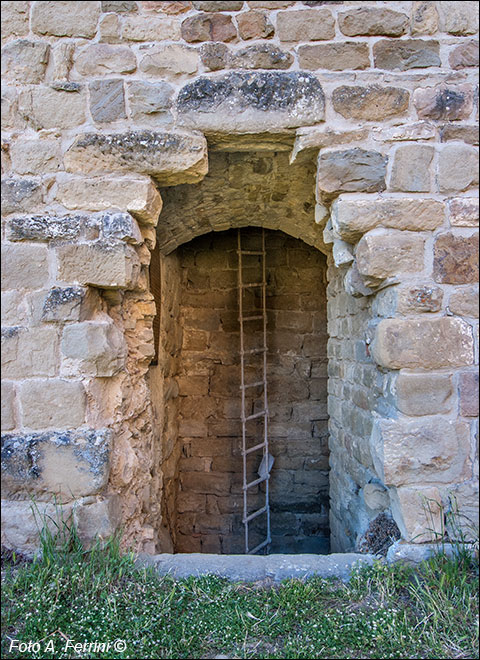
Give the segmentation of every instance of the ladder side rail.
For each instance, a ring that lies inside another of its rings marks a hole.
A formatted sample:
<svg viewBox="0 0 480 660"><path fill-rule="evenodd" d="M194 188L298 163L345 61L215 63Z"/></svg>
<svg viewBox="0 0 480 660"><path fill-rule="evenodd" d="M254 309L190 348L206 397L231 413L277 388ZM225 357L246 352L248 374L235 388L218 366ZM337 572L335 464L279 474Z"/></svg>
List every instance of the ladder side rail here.
<svg viewBox="0 0 480 660"><path fill-rule="evenodd" d="M240 361L241 383L241 405L242 427L242 450L243 472L243 517L246 521L248 515L247 506L247 465L246 442L246 430L245 389L245 370L244 357L245 353L244 348L243 308L243 288L242 267L243 269L241 242L241 232L239 228L237 232L238 252L238 287L239 309L240 333ZM244 526L245 552L249 553L249 538L248 521Z"/></svg>
<svg viewBox="0 0 480 660"><path fill-rule="evenodd" d="M265 493L265 504L267 524L267 550L271 541L270 518L269 491L269 481L270 477L269 468L268 423L268 419L269 413L268 408L267 385L267 351L265 350L263 354L263 369L264 391L263 390L265 415L264 420L264 451L266 472ZM267 320L266 297L266 254L265 229L262 227L262 250L263 254L262 261L262 301L263 323L263 346L267 348Z"/></svg>

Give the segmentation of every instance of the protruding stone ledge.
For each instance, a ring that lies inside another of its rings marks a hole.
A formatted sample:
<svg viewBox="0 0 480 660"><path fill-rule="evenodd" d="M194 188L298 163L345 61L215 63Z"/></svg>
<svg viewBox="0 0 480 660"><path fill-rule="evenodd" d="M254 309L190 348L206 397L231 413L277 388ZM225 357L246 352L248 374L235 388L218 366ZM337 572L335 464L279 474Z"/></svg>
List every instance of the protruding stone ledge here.
<svg viewBox="0 0 480 660"><path fill-rule="evenodd" d="M184 86L180 91L177 102L179 124L209 132L252 133L270 130L274 131L306 125L312 125L324 119L325 99L321 85L315 76L304 71L296 72L235 72L208 77L203 76Z"/></svg>
<svg viewBox="0 0 480 660"><path fill-rule="evenodd" d="M207 145L203 135L183 132L157 132L145 130L114 134L88 133L79 136L65 154L64 161L67 171L78 173L101 174L108 172L128 171L152 176L161 185L174 185L199 182L208 172Z"/></svg>

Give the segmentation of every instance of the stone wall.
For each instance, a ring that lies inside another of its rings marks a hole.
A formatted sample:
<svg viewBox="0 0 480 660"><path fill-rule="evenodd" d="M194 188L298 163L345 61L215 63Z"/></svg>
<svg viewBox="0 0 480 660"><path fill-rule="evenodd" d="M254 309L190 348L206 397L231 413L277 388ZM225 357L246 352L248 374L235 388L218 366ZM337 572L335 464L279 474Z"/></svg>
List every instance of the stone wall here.
<svg viewBox="0 0 480 660"><path fill-rule="evenodd" d="M55 494L73 514L86 539L123 525L125 545L150 551L171 549L170 532L177 523L163 519L175 480L176 448L164 451L165 418L178 418L170 368L147 373L154 352L152 322L157 310L149 290L148 267L157 236L167 280L177 288L175 257L165 257L200 234L254 224L285 232L326 253L329 260L329 395L333 547L347 549L356 546L381 512L393 516L405 541L420 542L442 528L441 511L455 495L465 529L478 519L478 375L478 166L478 3L472 2L223 2L2 2L2 343L2 394L4 542L11 547L34 548L36 533L28 502L32 493L46 510ZM274 176L252 162L249 182L226 177L215 154L226 153L234 160L244 153L279 153ZM188 208L189 189L204 180L202 209ZM186 213L174 217L163 210L159 187L168 207L184 197ZM229 199L237 210L226 216L223 211ZM434 522L423 512L428 500ZM316 175L316 200L311 196Z"/></svg>

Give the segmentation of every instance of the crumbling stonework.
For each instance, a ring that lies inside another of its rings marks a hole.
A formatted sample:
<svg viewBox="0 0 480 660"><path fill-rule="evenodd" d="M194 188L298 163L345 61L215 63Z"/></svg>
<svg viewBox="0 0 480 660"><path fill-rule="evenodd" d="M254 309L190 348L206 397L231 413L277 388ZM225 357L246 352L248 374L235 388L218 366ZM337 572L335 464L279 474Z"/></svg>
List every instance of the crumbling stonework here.
<svg viewBox="0 0 480 660"><path fill-rule="evenodd" d="M478 377L478 111L476 67L478 60L478 2L445 2L254 2L2 2L2 446L4 541L10 547L33 551L36 540L29 498L32 494L46 511L57 495L87 541L122 526L125 545L150 552L173 551L180 533L192 538L224 512L207 509L207 497L224 498L222 480L205 495L205 519L189 520L184 461L212 475L214 440L199 457L187 454L186 411L200 382L184 365L185 342L198 340L186 325L188 293L182 263L197 236L238 227L261 226L305 241L304 255L326 255L328 286L313 268L305 282L319 296L303 310L288 260L297 248L285 245L288 273L275 266L293 306L274 310L293 333L286 343L307 342L308 329L294 326L304 313L327 308L328 324L314 330L328 339L329 486L324 475L324 440L310 484L330 496L330 540L333 551L357 548L380 520L393 520L404 541L429 542L442 530L442 509L455 497L465 533L478 523ZM293 417L283 421L286 441L275 468L287 494L298 473L307 476L307 447L294 458L289 439L304 421ZM324 421L324 403L309 393L304 404ZM223 408L194 412L200 428L207 415L230 420ZM281 523L288 532L299 522L291 509ZM281 467L281 456L303 460L302 467ZM152 289L151 260L161 282L160 295ZM290 347L281 345L277 357L285 368ZM313 536L325 536L324 518L313 525ZM279 389L289 391L289 376L282 371ZM204 308L205 322L213 322L216 310ZM188 350L208 353L201 342ZM202 269L220 253L213 249ZM159 326L159 343L155 345L153 327Z"/></svg>

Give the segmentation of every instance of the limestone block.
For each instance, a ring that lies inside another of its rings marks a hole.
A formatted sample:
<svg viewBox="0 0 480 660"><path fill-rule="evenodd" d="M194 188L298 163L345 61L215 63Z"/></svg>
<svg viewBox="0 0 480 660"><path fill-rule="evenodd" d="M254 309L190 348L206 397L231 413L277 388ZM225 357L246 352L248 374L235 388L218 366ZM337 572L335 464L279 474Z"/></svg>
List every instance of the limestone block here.
<svg viewBox="0 0 480 660"><path fill-rule="evenodd" d="M347 42L336 43L307 45L299 46L297 49L300 67L303 69L312 70L324 69L337 71L350 70L360 70L370 68L369 48L367 43Z"/></svg>
<svg viewBox="0 0 480 660"><path fill-rule="evenodd" d="M102 490L108 480L111 431L104 429L84 429L78 430L35 432L27 434L3 434L3 492L7 494L27 493L34 495L36 500L56 495L60 502L67 502L76 498L95 494Z"/></svg>
<svg viewBox="0 0 480 660"><path fill-rule="evenodd" d="M14 429L17 425L16 421L15 400L15 392L14 383L2 379L1 386L1 430L6 431Z"/></svg>
<svg viewBox="0 0 480 660"><path fill-rule="evenodd" d="M62 288L58 287L51 288L46 295L42 294L41 303L41 321L48 322L83 321L90 317L100 306L100 302L98 294L94 289L76 286Z"/></svg>
<svg viewBox="0 0 480 660"><path fill-rule="evenodd" d="M9 37L15 37L28 35L29 29L29 2L19 1L7 1L2 3L1 8L1 31L2 39L6 39Z"/></svg>
<svg viewBox="0 0 480 660"><path fill-rule="evenodd" d="M339 267L342 265L351 263L354 259L352 251L351 245L340 239L334 239L332 253L335 265Z"/></svg>
<svg viewBox="0 0 480 660"><path fill-rule="evenodd" d="M98 41L113 44L117 44L121 42L121 22L119 16L113 12L105 15L100 19L99 30L100 37Z"/></svg>
<svg viewBox="0 0 480 660"><path fill-rule="evenodd" d="M236 20L240 37L245 40L254 39L263 39L273 36L274 32L274 28L270 21L267 13L263 11L251 10L240 14L236 18Z"/></svg>
<svg viewBox="0 0 480 660"><path fill-rule="evenodd" d="M76 503L73 508L73 518L78 536L86 548L91 547L95 542L105 540L111 537L116 533L121 521L121 505L120 498L116 495L110 495L97 501L84 503L80 502Z"/></svg>
<svg viewBox="0 0 480 660"><path fill-rule="evenodd" d="M443 290L439 287L434 286L430 284L418 285L398 287L397 292L397 312L404 314L434 312L438 312L442 308L443 294Z"/></svg>
<svg viewBox="0 0 480 660"><path fill-rule="evenodd" d="M457 35L462 35L475 34L478 30L478 3L470 1L457 2L451 1L443 1L437 2L440 20L440 28L442 31Z"/></svg>
<svg viewBox="0 0 480 660"><path fill-rule="evenodd" d="M368 483L362 488L363 498L366 506L373 511L384 511L389 508L390 502L388 491L382 485L372 482L374 483Z"/></svg>
<svg viewBox="0 0 480 660"><path fill-rule="evenodd" d="M8 130L16 128L25 128L25 123L24 118L19 115L18 110L18 93L16 88L5 85L1 85L1 122L2 130Z"/></svg>
<svg viewBox="0 0 480 660"><path fill-rule="evenodd" d="M479 63L479 42L472 40L472 41L461 44L452 50L449 56L449 63L452 69L456 70L469 67L478 67Z"/></svg>
<svg viewBox="0 0 480 660"><path fill-rule="evenodd" d="M62 80L66 81L68 79L73 63L73 58L75 47L73 43L65 42L59 42L54 45L52 50L53 60L53 67L52 76L53 80Z"/></svg>
<svg viewBox="0 0 480 660"><path fill-rule="evenodd" d="M472 87L468 84L461 85L439 85L434 87L418 88L414 94L414 104L419 118L424 119L443 120L447 121L467 119L470 117L473 107L473 92Z"/></svg>
<svg viewBox="0 0 480 660"><path fill-rule="evenodd" d="M143 238L137 223L131 215L124 213L106 213L102 215L103 236L107 239L112 239L119 240L136 245L139 245L143 243Z"/></svg>
<svg viewBox="0 0 480 660"><path fill-rule="evenodd" d="M81 215L73 215L59 216L43 214L39 215L15 216L9 219L7 226L7 236L10 241L38 241L63 240L72 241L78 238L81 230L87 218Z"/></svg>
<svg viewBox="0 0 480 660"><path fill-rule="evenodd" d="M142 6L146 11L150 11L163 12L169 14L179 14L188 11L192 6L190 0L180 1L171 0L159 1L150 1L142 0Z"/></svg>
<svg viewBox="0 0 480 660"><path fill-rule="evenodd" d="M477 227L479 224L479 199L475 197L473 198L455 198L450 200L448 204L450 225L454 226L469 227Z"/></svg>
<svg viewBox="0 0 480 660"><path fill-rule="evenodd" d="M464 479L471 467L470 458L470 435L468 423L436 416L428 419L411 420L407 419L390 419L384 418L376 420L372 432L370 443L374 465L378 475L385 485L398 487L420 484L447 484Z"/></svg>
<svg viewBox="0 0 480 660"><path fill-rule="evenodd" d="M293 56L289 53L272 44L261 43L253 45L235 52L230 58L229 65L230 68L248 69L289 69L293 62Z"/></svg>
<svg viewBox="0 0 480 660"><path fill-rule="evenodd" d="M478 478L458 485L452 489L447 490L453 502L452 511L454 517L447 517L447 529L450 538L461 541L471 541L476 542L478 537L479 521L479 493Z"/></svg>
<svg viewBox="0 0 480 660"><path fill-rule="evenodd" d="M470 325L458 318L445 317L429 319L382 319L376 329L374 341L371 346L371 352L374 359L379 365L392 369L415 368L433 369L471 365L474 359L472 331Z"/></svg>
<svg viewBox="0 0 480 660"><path fill-rule="evenodd" d="M14 171L19 174L35 174L39 175L57 171L61 168L62 163L61 144L59 140L45 139L38 140L21 138L12 143L10 150L10 154Z"/></svg>
<svg viewBox="0 0 480 660"><path fill-rule="evenodd" d="M442 499L439 490L435 487L416 487L412 488L399 488L391 490L392 510L393 516L401 532L403 540L418 543L439 542L443 537L444 532Z"/></svg>
<svg viewBox="0 0 480 660"><path fill-rule="evenodd" d="M453 401L452 402L453 389L451 376L446 374L428 374L401 372L398 376L396 382L397 407L404 415L419 416L449 413L452 409Z"/></svg>
<svg viewBox="0 0 480 660"><path fill-rule="evenodd" d="M122 0L118 1L102 1L101 6L102 12L116 12L120 13L137 12L138 8L137 2L126 0Z"/></svg>
<svg viewBox="0 0 480 660"><path fill-rule="evenodd" d="M17 290L1 291L1 326L23 326L28 324L28 309L26 301L21 292Z"/></svg>
<svg viewBox="0 0 480 660"><path fill-rule="evenodd" d="M65 326L61 344L61 354L67 360L68 370L73 366L72 372L99 377L110 377L117 373L124 367L126 351L124 337L112 322L85 321ZM67 367L64 365L64 372Z"/></svg>
<svg viewBox="0 0 480 660"><path fill-rule="evenodd" d="M39 380L33 379L20 383L19 394L19 399L21 410L22 426L36 430L54 428L76 428L85 422L86 403L85 391L81 382L56 379Z"/></svg>
<svg viewBox="0 0 480 660"><path fill-rule="evenodd" d="M124 18L122 28L122 37L124 40L137 42L150 41L159 41L168 40L179 41L181 37L180 23L178 19L168 16L146 18L144 15L138 16L129 16Z"/></svg>
<svg viewBox="0 0 480 660"><path fill-rule="evenodd" d="M139 461L134 449L128 439L124 437L118 437L115 441L112 451L111 460L111 474L110 478L112 483L116 486L128 486L134 478L139 466Z"/></svg>
<svg viewBox="0 0 480 660"><path fill-rule="evenodd" d="M139 261L134 249L127 245L121 244L113 245L91 244L77 244L73 245L64 245L57 248L58 279L67 283L76 283L82 285L89 285L104 288L114 288L127 289L133 287L138 278L140 266Z"/></svg>
<svg viewBox="0 0 480 660"><path fill-rule="evenodd" d="M463 288L451 294L448 307L451 312L456 315L477 318L479 317L479 294L478 287L470 287L465 289Z"/></svg>
<svg viewBox="0 0 480 660"><path fill-rule="evenodd" d="M56 328L40 327L28 329L11 328L2 330L2 374L3 378L19 379L40 376L53 376L57 373L58 360L57 356L58 336Z"/></svg>
<svg viewBox="0 0 480 660"><path fill-rule="evenodd" d="M277 35L281 41L293 42L306 41L329 40L335 38L335 24L331 12L326 8L318 8L299 11L280 11L277 15Z"/></svg>
<svg viewBox="0 0 480 660"><path fill-rule="evenodd" d="M355 260L347 272L344 279L344 286L346 293L354 297L370 296L376 291L366 285L363 277L359 272Z"/></svg>
<svg viewBox="0 0 480 660"><path fill-rule="evenodd" d="M389 142L419 140L427 140L436 137L436 127L432 123L425 121L420 121L410 124L404 124L399 126L376 128L372 129L372 136L374 140L381 142Z"/></svg>
<svg viewBox="0 0 480 660"><path fill-rule="evenodd" d="M317 186L320 193L357 192L372 192L384 190L387 158L378 152L356 148L343 151L321 151L318 162Z"/></svg>
<svg viewBox="0 0 480 660"><path fill-rule="evenodd" d="M376 7L361 7L363 8L352 9L345 13L340 13L338 17L340 30L344 34L348 36L377 36L381 35L385 36L396 37L406 33L409 22L408 17L402 13L384 8Z"/></svg>
<svg viewBox="0 0 480 660"><path fill-rule="evenodd" d="M406 40L381 40L375 43L373 47L373 52L375 68L391 70L399 69L403 71L415 68L437 67L441 67L441 61L439 55L439 45L438 41L417 39L408 39Z"/></svg>
<svg viewBox="0 0 480 660"><path fill-rule="evenodd" d="M5 80L23 84L35 83L39 83L43 80L48 62L50 49L49 44L44 42L21 39L9 43L2 48L1 61L3 76Z"/></svg>
<svg viewBox="0 0 480 660"><path fill-rule="evenodd" d="M137 63L135 55L131 49L127 46L113 45L102 43L89 45L79 52L75 59L75 66L78 72L84 76L92 76L131 73L137 68Z"/></svg>
<svg viewBox="0 0 480 660"><path fill-rule="evenodd" d="M424 238L412 233L381 229L375 229L370 231L362 237L358 244L355 256L358 270L367 286L375 286L382 280L405 272L409 273L424 270Z"/></svg>
<svg viewBox="0 0 480 660"><path fill-rule="evenodd" d="M459 192L478 185L479 178L478 163L478 150L468 145L451 144L453 145L446 145L440 152L439 156L437 182L441 192L452 193Z"/></svg>
<svg viewBox="0 0 480 660"><path fill-rule="evenodd" d="M100 123L117 121L126 118L124 87L122 80L110 79L112 80L97 80L89 83L90 106L90 110L93 120Z"/></svg>
<svg viewBox="0 0 480 660"><path fill-rule="evenodd" d="M433 146L421 144L407 145L398 147L395 152L390 181L390 189L394 191L421 192L429 192L431 188L431 174L430 167L435 151Z"/></svg>
<svg viewBox="0 0 480 660"><path fill-rule="evenodd" d="M57 194L57 200L66 207L70 209L83 209L97 211L117 209L131 213L140 223L156 226L162 206L161 196L148 178L123 179L118 177L110 179L103 178L89 179L72 178L59 180Z"/></svg>
<svg viewBox="0 0 480 660"><path fill-rule="evenodd" d="M241 0L228 1L220 0L215 0L213 1L196 1L192 2L194 8L201 11L213 12L220 11L238 11L242 9L243 3Z"/></svg>
<svg viewBox="0 0 480 660"><path fill-rule="evenodd" d="M162 113L166 113L172 105L172 100L174 91L171 85L165 82L157 82L133 81L127 83L127 91L131 116L133 119L140 120L146 117L151 118L156 121L161 117Z"/></svg>
<svg viewBox="0 0 480 660"><path fill-rule="evenodd" d="M50 86L36 86L21 92L19 99L19 110L22 115L36 130L45 129L70 129L81 125L85 122L86 104L86 93L84 87L78 83L54 83Z"/></svg>
<svg viewBox="0 0 480 660"><path fill-rule="evenodd" d="M434 260L433 277L436 282L452 284L473 284L478 281L479 273L478 255L479 243L478 233L468 237L456 236L451 233L445 233L437 236L434 245Z"/></svg>
<svg viewBox="0 0 480 660"><path fill-rule="evenodd" d="M48 260L48 251L45 246L29 245L4 245L1 250L2 272L2 289L38 289L44 287L48 282L49 277Z"/></svg>
<svg viewBox="0 0 480 660"><path fill-rule="evenodd" d="M192 43L206 41L227 42L236 39L237 35L236 29L230 16L225 14L218 14L198 13L187 18L182 22L181 29L182 38L187 42Z"/></svg>
<svg viewBox="0 0 480 660"><path fill-rule="evenodd" d="M31 179L12 177L2 179L1 184L1 197L2 215L7 215L13 213L29 212L37 209L42 205L43 199L43 189L41 183L35 179Z"/></svg>
<svg viewBox="0 0 480 660"><path fill-rule="evenodd" d="M100 2L78 2L74 3L56 0L48 2L38 2L33 5L32 10L31 22L32 30L38 34L46 34L61 37L79 37L92 38L95 34L101 9Z"/></svg>
<svg viewBox="0 0 480 660"><path fill-rule="evenodd" d="M430 35L435 33L438 29L438 22L439 18L435 2L427 1L417 1L412 3L411 24L411 32L412 36Z"/></svg>
<svg viewBox="0 0 480 660"><path fill-rule="evenodd" d="M312 74L294 71L288 72L275 71L259 72L247 72L238 71L218 75L214 78L200 77L184 86L179 93L177 101L178 122L201 130L216 130L229 133L266 131L302 125L310 125L322 120L324 116L325 101L323 91L319 82Z"/></svg>
<svg viewBox="0 0 480 660"><path fill-rule="evenodd" d="M373 85L368 87L358 86L342 86L335 89L332 95L332 101L335 111L344 117L372 121L377 121L403 114L407 111L409 102L409 93L406 89Z"/></svg>
<svg viewBox="0 0 480 660"><path fill-rule="evenodd" d="M141 60L139 67L142 72L153 76L169 78L175 79L177 76L193 74L197 71L199 63L199 55L197 49L179 44L154 45L146 51Z"/></svg>
<svg viewBox="0 0 480 660"><path fill-rule="evenodd" d="M290 163L294 162L299 154L306 150L311 150L342 145L352 142L359 141L366 139L368 135L367 129L362 129L347 131L336 131L324 126L319 127L314 127L299 128L296 132L295 142L290 157Z"/></svg>
<svg viewBox="0 0 480 660"><path fill-rule="evenodd" d="M479 142L479 134L478 125L465 125L445 124L440 131L440 138L441 142L454 141L459 141L478 146Z"/></svg>
<svg viewBox="0 0 480 660"><path fill-rule="evenodd" d="M105 172L128 171L149 175L162 185L174 185L182 183L195 183L202 179L208 171L207 144L204 136L183 132L155 132L145 130L118 134L105 134L89 133L79 136L65 154L65 166L68 171L100 174ZM159 193L155 190L156 198L160 199Z"/></svg>
<svg viewBox="0 0 480 660"><path fill-rule="evenodd" d="M332 226L336 234L344 240L354 243L365 233L377 227L382 227L406 231L432 231L444 223L445 213L443 203L430 199L408 198L390 198L352 199L345 195L341 195L332 205L331 210Z"/></svg>
<svg viewBox="0 0 480 660"><path fill-rule="evenodd" d="M460 408L460 414L466 417L478 417L479 413L479 374L474 372L464 372L459 375L458 389Z"/></svg>

